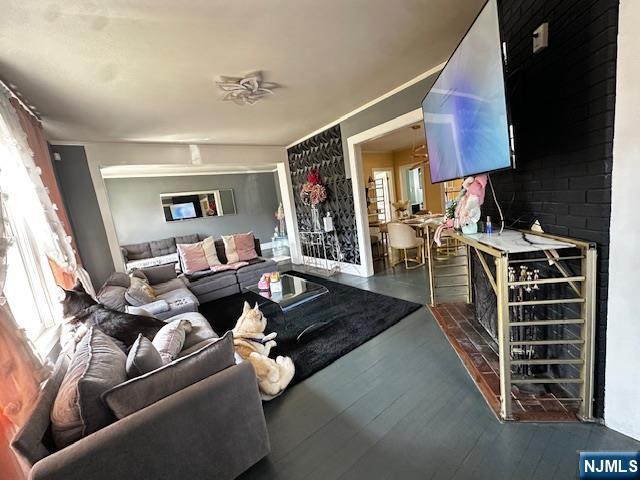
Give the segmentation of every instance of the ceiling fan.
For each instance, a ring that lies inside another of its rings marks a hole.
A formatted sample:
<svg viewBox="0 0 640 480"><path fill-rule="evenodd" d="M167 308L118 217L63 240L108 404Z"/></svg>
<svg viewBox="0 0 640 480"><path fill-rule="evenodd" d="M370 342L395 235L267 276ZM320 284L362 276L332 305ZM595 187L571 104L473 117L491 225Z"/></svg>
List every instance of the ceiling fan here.
<svg viewBox="0 0 640 480"><path fill-rule="evenodd" d="M414 131L414 136L412 146L412 157L416 159L421 159L420 161L414 164L409 169L412 170L420 167L429 164L428 155L426 151L426 145L424 144L416 147L416 140L418 136L418 131L422 127L418 124L409 127Z"/></svg>

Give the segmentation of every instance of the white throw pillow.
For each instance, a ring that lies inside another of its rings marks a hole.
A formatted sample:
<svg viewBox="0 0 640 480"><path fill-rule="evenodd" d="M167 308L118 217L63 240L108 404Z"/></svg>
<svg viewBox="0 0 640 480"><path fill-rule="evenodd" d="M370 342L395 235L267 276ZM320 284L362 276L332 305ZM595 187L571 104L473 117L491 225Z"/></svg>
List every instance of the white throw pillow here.
<svg viewBox="0 0 640 480"><path fill-rule="evenodd" d="M175 320L162 327L153 339L152 343L160 355L164 364L167 364L176 358L182 349L186 338L186 334L190 332L192 328L191 323L187 320Z"/></svg>
<svg viewBox="0 0 640 480"><path fill-rule="evenodd" d="M206 258L210 268L221 265L223 263L219 260L213 237L210 236L201 241L204 252Z"/></svg>
<svg viewBox="0 0 640 480"><path fill-rule="evenodd" d="M235 263L239 261L239 256L236 249L235 240L233 235L224 236L223 234L222 238L225 248L225 253L227 260L227 264Z"/></svg>

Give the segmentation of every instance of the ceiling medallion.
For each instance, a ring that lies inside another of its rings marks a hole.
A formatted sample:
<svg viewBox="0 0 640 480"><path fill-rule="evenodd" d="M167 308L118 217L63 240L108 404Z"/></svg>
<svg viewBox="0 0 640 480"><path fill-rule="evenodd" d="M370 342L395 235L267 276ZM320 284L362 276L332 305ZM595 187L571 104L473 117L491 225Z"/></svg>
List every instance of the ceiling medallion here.
<svg viewBox="0 0 640 480"><path fill-rule="evenodd" d="M232 101L237 104L242 106L247 104L252 105L258 101L272 94L274 89L279 87L278 83L264 82L262 78L262 73L258 71L248 74L243 77L237 77L221 76L219 81L215 82L224 93L221 100L226 101Z"/></svg>

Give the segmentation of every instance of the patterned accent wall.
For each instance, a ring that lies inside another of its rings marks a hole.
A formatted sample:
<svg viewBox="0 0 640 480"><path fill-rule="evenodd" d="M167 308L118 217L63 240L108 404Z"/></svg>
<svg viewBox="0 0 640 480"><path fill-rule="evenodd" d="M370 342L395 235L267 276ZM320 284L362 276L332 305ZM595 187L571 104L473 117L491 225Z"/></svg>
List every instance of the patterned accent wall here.
<svg viewBox="0 0 640 480"><path fill-rule="evenodd" d="M311 231L311 207L303 203L299 194L309 172L317 168L320 172L321 179L327 190L327 200L319 207L321 216L325 216L327 212L331 212L338 237L344 262L354 264L360 264L360 259L351 179L346 177L341 136L340 125L336 125L288 149L288 155L291 178L294 195L298 227L301 232Z"/></svg>

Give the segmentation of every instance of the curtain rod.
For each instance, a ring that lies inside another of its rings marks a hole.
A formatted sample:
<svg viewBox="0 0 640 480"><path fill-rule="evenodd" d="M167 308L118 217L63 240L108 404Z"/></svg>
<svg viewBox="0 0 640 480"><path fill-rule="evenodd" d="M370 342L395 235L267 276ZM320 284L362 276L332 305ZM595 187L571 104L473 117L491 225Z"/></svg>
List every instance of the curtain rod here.
<svg viewBox="0 0 640 480"><path fill-rule="evenodd" d="M26 111L40 122L42 121L41 117L37 114L18 96L17 92L10 87L0 78L0 86L4 87L9 93L12 97L16 99L19 103Z"/></svg>

